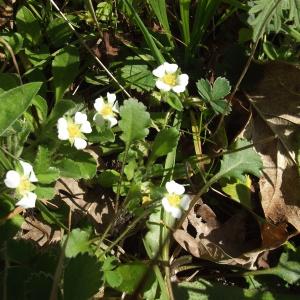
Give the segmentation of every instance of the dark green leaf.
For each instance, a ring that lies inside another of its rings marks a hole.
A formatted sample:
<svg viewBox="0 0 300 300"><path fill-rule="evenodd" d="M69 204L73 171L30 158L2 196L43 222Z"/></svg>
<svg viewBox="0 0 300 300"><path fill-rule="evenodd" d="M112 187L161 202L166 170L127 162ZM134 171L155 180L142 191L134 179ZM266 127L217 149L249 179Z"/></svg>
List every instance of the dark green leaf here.
<svg viewBox="0 0 300 300"><path fill-rule="evenodd" d="M16 22L18 30L19 33L23 36L30 42L35 45L39 43L41 36L41 32L40 25L38 21L32 12L25 6L21 6L21 7L18 11L16 17Z"/></svg>
<svg viewBox="0 0 300 300"><path fill-rule="evenodd" d="M172 93L168 93L163 98L171 107L178 111L182 111L183 110L183 106L181 101L179 97L176 94Z"/></svg>
<svg viewBox="0 0 300 300"><path fill-rule="evenodd" d="M84 254L70 260L65 270L64 275L64 300L86 300L90 298L97 293L100 288L102 284L102 274L100 270L100 265L98 262L96 257L92 257L86 254Z"/></svg>
<svg viewBox="0 0 300 300"><path fill-rule="evenodd" d="M53 81L54 86L55 90L55 99L60 100L68 87L73 81L76 77L78 73L79 69L79 54L78 49L74 46L65 46L60 53L56 55L52 63Z"/></svg>
<svg viewBox="0 0 300 300"><path fill-rule="evenodd" d="M177 144L179 136L179 131L175 128L168 128L161 130L157 135L152 146L152 152L150 157L149 160L154 161L159 157L166 155L173 150L173 149Z"/></svg>

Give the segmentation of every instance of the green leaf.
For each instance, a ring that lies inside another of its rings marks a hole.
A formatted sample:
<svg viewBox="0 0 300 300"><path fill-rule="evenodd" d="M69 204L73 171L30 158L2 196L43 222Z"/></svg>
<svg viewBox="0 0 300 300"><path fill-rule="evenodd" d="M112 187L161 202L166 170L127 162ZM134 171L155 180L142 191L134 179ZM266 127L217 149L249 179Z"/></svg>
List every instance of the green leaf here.
<svg viewBox="0 0 300 300"><path fill-rule="evenodd" d="M77 179L89 179L93 177L96 173L96 162L94 158L90 155L87 153L77 151L79 152L73 153L71 154L67 157L58 162L56 166L57 167L59 168L62 176Z"/></svg>
<svg viewBox="0 0 300 300"><path fill-rule="evenodd" d="M253 30L253 34L252 38L254 42L255 41L260 38L261 38L264 33L274 32L278 33L282 28L284 24L287 20L291 24L290 27L300 29L300 5L299 0L280 1L274 0L256 0L249 2L251 6L249 13L248 23L249 23Z"/></svg>
<svg viewBox="0 0 300 300"><path fill-rule="evenodd" d="M232 148L233 152L231 153L225 154L221 162L221 167L219 173L216 175L219 177L231 178L235 178L243 180L243 174L249 173L254 175L260 178L260 171L263 166L260 156L250 147L243 150L237 150L241 148L249 146L250 144L248 141L239 139L233 144Z"/></svg>
<svg viewBox="0 0 300 300"><path fill-rule="evenodd" d="M246 175L242 180L235 178L231 178L230 180L226 178L222 178L220 181L221 187L222 187L222 191L226 193L228 195L234 200L244 205L250 209L252 208L251 201L251 184L252 184L250 176Z"/></svg>
<svg viewBox="0 0 300 300"><path fill-rule="evenodd" d="M256 299L271 300L279 299L290 300L296 300L298 296L290 293L287 289L283 290L279 293L275 291L270 290L264 291L260 289L243 289L237 286L226 286L201 279L193 282L184 282L174 285L174 294L176 295L176 299L185 300L217 300L225 298L224 295L228 299L236 300L249 299L258 300Z"/></svg>
<svg viewBox="0 0 300 300"><path fill-rule="evenodd" d="M40 25L38 21L32 12L25 6L21 6L16 15L16 23L18 30L19 33L23 36L30 42L35 45L39 43L41 36L41 32Z"/></svg>
<svg viewBox="0 0 300 300"><path fill-rule="evenodd" d="M280 260L278 264L275 268L271 268L270 270L270 274L274 274L274 275L278 276L290 284L293 284L297 282L300 278L300 251L298 248L297 253L290 254L285 252L281 254Z"/></svg>
<svg viewBox="0 0 300 300"><path fill-rule="evenodd" d="M209 81L204 79L200 79L196 84L198 91L199 95L202 97L205 102L209 103L216 114L228 114L230 111L230 105L225 99L226 96L230 93L231 87L229 82L226 78L220 77L218 77L212 85Z"/></svg>
<svg viewBox="0 0 300 300"><path fill-rule="evenodd" d="M1 33L1 37L9 44L12 49L14 54L18 54L23 48L23 44L24 40L21 34L17 32L9 32L5 33ZM11 56L10 52L6 49L5 50L5 54L9 57Z"/></svg>
<svg viewBox="0 0 300 300"><path fill-rule="evenodd" d="M33 99L32 103L35 107L36 108L38 117L41 123L46 120L48 112L48 108L47 101L42 97L38 95L36 95Z"/></svg>
<svg viewBox="0 0 300 300"><path fill-rule="evenodd" d="M60 53L56 55L52 63L53 82L55 91L55 97L56 101L61 99L66 90L76 77L79 71L79 54L78 49L74 46L65 46Z"/></svg>
<svg viewBox="0 0 300 300"><path fill-rule="evenodd" d="M16 74L8 73L0 73L0 94L3 92L16 87L20 84L18 77Z"/></svg>
<svg viewBox="0 0 300 300"><path fill-rule="evenodd" d="M179 97L176 94L172 93L167 93L164 98L167 103L173 108L178 111L182 111L183 110L183 106L181 101Z"/></svg>
<svg viewBox="0 0 300 300"><path fill-rule="evenodd" d="M125 100L123 106L121 106L120 111L121 120L119 122L119 126L123 133L121 135L121 139L128 145L137 140L142 140L148 135L149 131L148 129L150 125L150 114L146 111L146 107L140 102L132 98L128 100Z"/></svg>
<svg viewBox="0 0 300 300"><path fill-rule="evenodd" d="M22 216L18 215L17 215L14 217L9 219L3 224L0 223L0 245L6 240L13 238L17 233L20 229L21 226L24 221L24 219Z"/></svg>
<svg viewBox="0 0 300 300"><path fill-rule="evenodd" d="M0 124L0 137L6 130L10 126L26 111L32 100L39 90L41 86L41 82L32 82L34 83L29 83L12 89L2 93L0 96L0 109L1 113Z"/></svg>
<svg viewBox="0 0 300 300"><path fill-rule="evenodd" d="M44 186L39 186L41 185L37 186L35 190L34 191L39 199L43 199L52 200L55 195L55 191L54 187Z"/></svg>
<svg viewBox="0 0 300 300"><path fill-rule="evenodd" d="M46 184L52 183L52 182L57 180L59 178L60 174L59 169L55 168L56 167L51 166L50 161L51 163L51 155L48 149L42 146L39 146L36 156L35 162L34 165L34 169L37 177L39 181L39 183Z"/></svg>
<svg viewBox="0 0 300 300"><path fill-rule="evenodd" d="M63 116L66 112L75 107L76 104L73 101L64 99L56 103L51 113L48 118L47 123L49 127L53 126L59 118Z"/></svg>
<svg viewBox="0 0 300 300"><path fill-rule="evenodd" d="M173 149L177 144L179 136L179 131L175 128L168 128L161 130L156 136L152 146L152 150L151 154L149 158L150 161L154 161L159 157L166 155L173 150Z"/></svg>
<svg viewBox="0 0 300 300"><path fill-rule="evenodd" d="M131 262L133 263L124 264L120 265L112 271L108 271L105 276L107 283L119 291L129 293L129 294L133 293L140 283L147 271L149 271L149 267L141 262Z"/></svg>
<svg viewBox="0 0 300 300"><path fill-rule="evenodd" d="M113 170L105 170L100 174L98 178L99 182L100 185L106 188L111 188L113 185L118 183L119 181L120 174L117 171Z"/></svg>
<svg viewBox="0 0 300 300"><path fill-rule="evenodd" d="M56 18L49 22L49 23L46 31L48 36L51 43L55 45L55 47L63 47L68 41L72 35L72 31L65 20L61 18ZM68 15L68 18L71 22L74 18L74 16Z"/></svg>
<svg viewBox="0 0 300 300"><path fill-rule="evenodd" d="M85 300L89 299L98 292L102 284L102 274L100 270L100 265L96 257L94 257L84 254L70 260L65 270L64 275L64 300Z"/></svg>
<svg viewBox="0 0 300 300"><path fill-rule="evenodd" d="M123 80L124 80L126 85L130 85L130 88L133 89L137 90L138 92L149 91L153 90L155 86L155 81L151 71L148 68L147 64L141 64L139 60L137 63L133 60L132 62L125 62L127 63L121 70L121 76Z"/></svg>
<svg viewBox="0 0 300 300"><path fill-rule="evenodd" d="M77 228L77 229L72 230L70 234L69 235L67 244L65 250L65 256L69 258L77 256L80 253L90 252L90 245L89 241L90 233L86 231ZM63 244L65 240L64 238L63 242Z"/></svg>

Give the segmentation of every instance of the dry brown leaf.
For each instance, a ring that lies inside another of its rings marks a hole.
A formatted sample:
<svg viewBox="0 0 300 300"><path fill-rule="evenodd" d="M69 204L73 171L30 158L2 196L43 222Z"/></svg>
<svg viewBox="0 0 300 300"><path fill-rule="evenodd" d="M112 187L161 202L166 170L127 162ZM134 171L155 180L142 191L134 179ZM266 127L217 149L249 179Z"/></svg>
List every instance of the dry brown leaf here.
<svg viewBox="0 0 300 300"><path fill-rule="evenodd" d="M300 73L300 69L287 63L273 62L260 67L263 69L262 76L256 84L254 89L248 92L248 97L253 107L255 113L251 122L246 131L246 135L254 141L256 150L260 155L264 164L263 173L259 183L260 187L261 199L262 206L266 217L276 224L284 222L289 222L300 232L300 181L298 169L296 161L296 154L299 150L300 124L300 88L299 83ZM272 141L261 143L271 137L275 137Z"/></svg>
<svg viewBox="0 0 300 300"><path fill-rule="evenodd" d="M254 265L260 253L264 251L263 249L257 249L253 251L254 246L253 241L248 240L245 233L245 215L239 213L232 216L228 221L223 224L220 224L211 208L207 204L195 205L194 209L191 210L184 222L182 228L175 231L174 236L175 240L187 251L196 257L208 260L222 264L234 265L249 269L255 269Z"/></svg>

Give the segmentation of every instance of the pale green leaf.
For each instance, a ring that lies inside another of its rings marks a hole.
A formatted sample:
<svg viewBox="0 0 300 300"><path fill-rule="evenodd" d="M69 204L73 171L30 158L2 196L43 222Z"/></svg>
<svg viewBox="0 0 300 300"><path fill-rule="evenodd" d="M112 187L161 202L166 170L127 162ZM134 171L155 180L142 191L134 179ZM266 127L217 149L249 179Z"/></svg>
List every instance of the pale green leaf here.
<svg viewBox="0 0 300 300"><path fill-rule="evenodd" d="M221 162L221 167L219 172L217 175L218 177L233 178L237 178L243 181L243 175L248 173L256 176L260 178L260 171L263 165L260 156L256 153L252 147L247 148L239 151L242 147L246 147L250 145L248 141L239 139L233 146L231 153L225 154Z"/></svg>
<svg viewBox="0 0 300 300"><path fill-rule="evenodd" d="M2 93L0 96L0 109L1 113L0 124L0 137L6 131L8 127L14 123L27 109L31 103L33 98L39 90L41 86L41 82L32 82L12 89Z"/></svg>
<svg viewBox="0 0 300 300"><path fill-rule="evenodd" d="M69 235L67 243L65 250L65 256L69 258L77 256L80 253L84 253L89 251L90 249L90 245L89 241L90 233L86 231L76 228L78 229L73 229ZM64 243L65 239L65 237L63 241Z"/></svg>
<svg viewBox="0 0 300 300"><path fill-rule="evenodd" d="M150 114L146 111L146 107L140 102L132 98L128 100L125 100L123 105L120 109L120 115L121 119L119 122L119 126L122 130L121 139L128 145L137 140L142 140L148 135L149 131L148 129L150 125Z"/></svg>
<svg viewBox="0 0 300 300"><path fill-rule="evenodd" d="M68 87L73 81L76 77L79 71L79 55L78 48L74 46L65 46L60 53L56 55L52 63L53 82L55 90L55 99L60 100Z"/></svg>

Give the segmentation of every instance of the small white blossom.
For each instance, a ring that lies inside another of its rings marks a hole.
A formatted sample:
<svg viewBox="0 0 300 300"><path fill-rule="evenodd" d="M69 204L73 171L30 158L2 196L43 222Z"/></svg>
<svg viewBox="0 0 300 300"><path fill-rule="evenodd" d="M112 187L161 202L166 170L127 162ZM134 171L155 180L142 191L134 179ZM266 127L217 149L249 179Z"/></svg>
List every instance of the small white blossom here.
<svg viewBox="0 0 300 300"><path fill-rule="evenodd" d="M73 120L70 118L65 118L63 117L59 119L57 123L58 133L58 138L61 140L69 140L71 144L75 146L78 150L86 148L87 144L86 139L84 133L91 133L92 129L89 121L87 121L87 115L83 113L79 112L76 112L76 113Z"/></svg>
<svg viewBox="0 0 300 300"><path fill-rule="evenodd" d="M37 195L32 192L36 187L31 182L37 182L38 180L35 174L31 165L23 161L20 161L23 171L19 171L11 170L7 172L5 177L4 182L7 187L12 189L16 189L16 196L21 199L15 204L22 207L26 209L29 208L34 208L37 197Z"/></svg>
<svg viewBox="0 0 300 300"><path fill-rule="evenodd" d="M118 122L116 116L119 112L118 103L116 100L116 96L115 94L107 93L107 102L104 101L103 97L98 98L95 100L94 107L97 111L93 118L95 122L99 125L103 124L104 120L106 120L109 122L110 126L111 127L115 126Z"/></svg>
<svg viewBox="0 0 300 300"><path fill-rule="evenodd" d="M171 90L175 92L176 93L180 93L184 92L186 87L188 83L189 78L187 74L178 74L178 65L176 64L171 64L166 62L164 63L154 70L152 72L154 76L159 77L156 81L156 87L161 90L167 92Z"/></svg>
<svg viewBox="0 0 300 300"><path fill-rule="evenodd" d="M180 218L183 210L187 210L189 207L191 201L191 197L188 195L184 194L185 190L184 186L179 184L172 180L172 181L166 183L166 187L168 194L164 195L166 196L162 199L162 204L164 208L167 212L171 213L174 218Z"/></svg>

